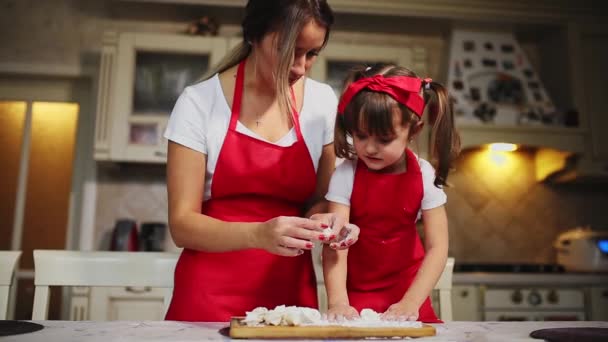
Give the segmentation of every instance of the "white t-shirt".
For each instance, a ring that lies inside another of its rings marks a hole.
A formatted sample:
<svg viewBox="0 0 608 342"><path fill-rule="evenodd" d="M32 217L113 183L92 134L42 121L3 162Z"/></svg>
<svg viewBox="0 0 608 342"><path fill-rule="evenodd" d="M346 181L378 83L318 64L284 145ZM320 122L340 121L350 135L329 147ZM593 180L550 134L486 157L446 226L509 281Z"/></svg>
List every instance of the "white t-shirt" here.
<svg viewBox="0 0 608 342"><path fill-rule="evenodd" d="M204 191L204 200L211 198L211 183L219 154L230 123L231 112L221 87L218 74L209 79L184 89L173 109L164 135L167 139L207 155L205 184ZM300 114L300 125L303 137L316 171L321 155L323 146L333 142L335 118L337 107L337 97L330 86L307 78L305 82L303 104ZM294 127L278 141L272 144L280 146L290 146L298 140ZM260 140L265 140L239 122L237 124L237 131Z"/></svg>
<svg viewBox="0 0 608 342"><path fill-rule="evenodd" d="M337 167L332 176L330 183L328 192L325 197L327 200L349 206L353 188L357 159L353 160L346 160ZM421 210L429 210L441 206L447 202L447 197L443 189L438 188L433 184L435 179L435 171L432 165L427 161L416 156L421 170L423 185L423 196L421 206ZM417 217L420 218L420 211Z"/></svg>

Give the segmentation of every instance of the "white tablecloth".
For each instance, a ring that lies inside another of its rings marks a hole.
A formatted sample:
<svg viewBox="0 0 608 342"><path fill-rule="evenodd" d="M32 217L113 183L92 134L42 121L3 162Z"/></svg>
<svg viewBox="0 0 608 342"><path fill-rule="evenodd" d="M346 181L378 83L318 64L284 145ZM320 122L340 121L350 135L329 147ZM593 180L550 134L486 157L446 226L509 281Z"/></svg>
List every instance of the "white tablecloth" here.
<svg viewBox="0 0 608 342"><path fill-rule="evenodd" d="M88 321L34 321L45 326L44 329L33 333L4 337L0 337L0 341L5 342L13 341L18 342L47 342L64 341L85 342L94 341L99 342L122 341L193 341L230 340L227 336L221 334L220 329L227 327L228 323L193 323L162 321L145 321L139 322L129 321L96 322ZM531 332L537 329L571 327L595 327L608 328L608 322L450 322L443 324L433 324L437 330L437 335L432 337L417 338L416 341L454 341L487 342L518 341L542 341L528 337Z"/></svg>

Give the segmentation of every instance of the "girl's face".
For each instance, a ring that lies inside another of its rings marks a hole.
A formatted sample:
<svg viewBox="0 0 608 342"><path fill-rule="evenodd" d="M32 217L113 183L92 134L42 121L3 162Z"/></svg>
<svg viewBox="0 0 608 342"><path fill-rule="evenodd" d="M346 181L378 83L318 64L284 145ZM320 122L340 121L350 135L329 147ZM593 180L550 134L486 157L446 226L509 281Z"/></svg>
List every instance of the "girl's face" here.
<svg viewBox="0 0 608 342"><path fill-rule="evenodd" d="M405 171L405 151L408 145L408 141L410 137L410 125L403 127L400 113L397 110L393 115L394 136L376 136L367 134L363 131L353 134L353 144L357 155L366 165L370 170L392 173L402 172Z"/></svg>
<svg viewBox="0 0 608 342"><path fill-rule="evenodd" d="M296 39L294 55L289 74L289 84L292 85L308 72L322 48L326 33L326 28L319 25L316 21L312 20L303 26L303 28ZM274 32L266 35L255 47L256 72L267 84L274 84L274 71L278 62L278 53L282 47L275 44L278 33Z"/></svg>

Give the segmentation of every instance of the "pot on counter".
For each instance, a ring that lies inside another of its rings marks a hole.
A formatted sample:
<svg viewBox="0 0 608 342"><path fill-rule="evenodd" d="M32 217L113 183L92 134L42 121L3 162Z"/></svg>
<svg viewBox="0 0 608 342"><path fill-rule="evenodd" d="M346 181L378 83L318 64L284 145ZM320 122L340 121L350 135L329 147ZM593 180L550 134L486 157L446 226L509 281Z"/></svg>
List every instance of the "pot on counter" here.
<svg viewBox="0 0 608 342"><path fill-rule="evenodd" d="M593 230L589 227L580 227L567 231L559 235L554 243L554 247L557 253L557 263L564 266L567 271L578 272L608 272L608 231L601 231Z"/></svg>

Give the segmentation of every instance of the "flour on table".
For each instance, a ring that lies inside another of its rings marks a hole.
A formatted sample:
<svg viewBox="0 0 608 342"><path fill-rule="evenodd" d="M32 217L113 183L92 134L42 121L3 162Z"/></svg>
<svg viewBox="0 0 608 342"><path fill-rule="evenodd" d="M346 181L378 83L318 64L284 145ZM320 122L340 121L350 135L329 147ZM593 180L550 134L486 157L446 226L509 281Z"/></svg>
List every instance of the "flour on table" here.
<svg viewBox="0 0 608 342"><path fill-rule="evenodd" d="M422 322L400 321L392 321L382 320L380 314L371 309L363 309L360 314L360 318L351 320L329 321L322 317L321 313L317 310L313 308L281 305L270 310L264 307L259 307L251 311L246 313L246 317L242 322L249 326L330 326L367 327L397 327L418 328L422 327Z"/></svg>

